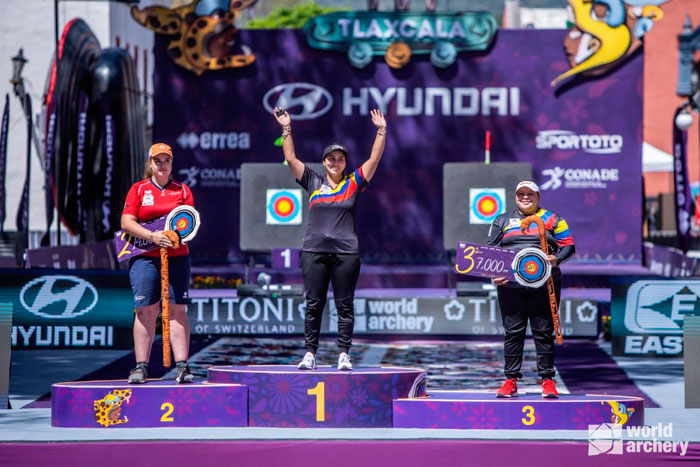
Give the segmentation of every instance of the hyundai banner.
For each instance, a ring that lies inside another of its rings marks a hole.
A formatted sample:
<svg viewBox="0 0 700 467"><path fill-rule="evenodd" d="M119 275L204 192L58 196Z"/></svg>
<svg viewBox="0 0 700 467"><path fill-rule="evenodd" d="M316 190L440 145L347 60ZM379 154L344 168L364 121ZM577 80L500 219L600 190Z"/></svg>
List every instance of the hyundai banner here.
<svg viewBox="0 0 700 467"><path fill-rule="evenodd" d="M390 334L424 336L449 335L492 336L505 334L496 297L482 297L436 298L355 298L355 334L386 335ZM199 291L196 297L191 297L188 309L188 316L193 334L248 335L259 335L274 336L290 335L303 336L305 303L302 297L282 297L278 298L253 296L247 297L225 296L213 293L209 296ZM596 301L563 299L559 308L564 337L595 337L598 333L598 305ZM337 331L337 312L333 300L329 299L323 318L322 333L334 335Z"/></svg>
<svg viewBox="0 0 700 467"><path fill-rule="evenodd" d="M612 353L620 356L679 357L683 355L683 329L684 317L692 315L700 315L700 281L684 279L674 280L644 279L639 280L616 278L612 286L611 315Z"/></svg>
<svg viewBox="0 0 700 467"><path fill-rule="evenodd" d="M388 126L386 149L376 174L358 205L358 231L363 259L398 262L443 261L442 166L448 162L482 162L486 130L492 133L492 162L531 162L536 183L541 186L541 205L566 217L577 245L576 261L639 263L641 259L641 177L643 57L639 53L608 74L552 87L551 81L569 67L561 45L567 31L500 30L488 52L459 52L455 63L444 69L434 67L426 56L416 56L402 69L393 69L377 58L364 69L354 69L343 52L311 49L299 30L241 30L239 39L255 54L256 62L245 68L209 70L199 76L175 64L167 52L168 38L156 37L154 138L174 146L174 175L191 187L203 222L209 225L191 245L192 257L204 260L244 260L239 245L240 165L245 162L283 162L282 149L274 144L282 131L271 113L277 105L290 111L296 154L304 162L320 162L323 148L336 140L349 148L348 169L356 168L368 158L376 132L368 112L376 107L386 114ZM462 238L480 244L484 238Z"/></svg>
<svg viewBox="0 0 700 467"><path fill-rule="evenodd" d="M29 271L1 270L0 275L0 302L12 302L13 316L11 339L12 347L17 349L42 348L79 348L124 349L132 348L133 300L127 273L65 270L33 270Z"/></svg>

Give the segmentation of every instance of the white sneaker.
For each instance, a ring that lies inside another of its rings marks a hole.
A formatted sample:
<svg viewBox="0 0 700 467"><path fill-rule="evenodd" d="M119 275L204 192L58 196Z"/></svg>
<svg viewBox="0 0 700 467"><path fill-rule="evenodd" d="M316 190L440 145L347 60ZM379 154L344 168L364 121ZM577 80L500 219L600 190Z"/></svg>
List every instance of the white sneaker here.
<svg viewBox="0 0 700 467"><path fill-rule="evenodd" d="M348 354L344 352L342 352L339 357L338 362L338 370L352 370L353 368Z"/></svg>
<svg viewBox="0 0 700 467"><path fill-rule="evenodd" d="M298 365L298 369L305 370L314 370L316 367L316 361L315 356L311 352L307 352L304 356L302 360Z"/></svg>

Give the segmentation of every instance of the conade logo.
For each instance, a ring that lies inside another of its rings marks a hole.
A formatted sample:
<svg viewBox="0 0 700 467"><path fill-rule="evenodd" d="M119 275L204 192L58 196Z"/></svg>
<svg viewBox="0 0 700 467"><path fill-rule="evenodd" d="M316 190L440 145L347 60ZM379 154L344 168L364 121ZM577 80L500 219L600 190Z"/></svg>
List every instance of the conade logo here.
<svg viewBox="0 0 700 467"><path fill-rule="evenodd" d="M288 111L292 118L298 120L308 120L320 117L329 111L333 103L333 99L329 91L320 86L309 83L288 83L276 86L269 90L263 97L263 105L268 112L273 113L275 107L279 107Z"/></svg>
<svg viewBox="0 0 700 467"><path fill-rule="evenodd" d="M76 317L86 313L96 306L98 299L98 293L94 286L82 278L69 275L55 275L51 276L42 276L34 279L24 285L20 292L20 302L29 312L38 316L51 319L67 319ZM66 304L57 304L62 301Z"/></svg>

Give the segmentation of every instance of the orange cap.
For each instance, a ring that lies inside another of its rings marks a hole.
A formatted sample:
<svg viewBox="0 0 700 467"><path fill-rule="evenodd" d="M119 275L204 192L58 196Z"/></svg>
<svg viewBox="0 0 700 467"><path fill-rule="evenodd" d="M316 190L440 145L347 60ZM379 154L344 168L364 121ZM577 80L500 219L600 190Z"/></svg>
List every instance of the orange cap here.
<svg viewBox="0 0 700 467"><path fill-rule="evenodd" d="M172 149L169 145L162 143L156 143L151 146L149 150L149 158L154 157L159 154L166 154L173 157Z"/></svg>

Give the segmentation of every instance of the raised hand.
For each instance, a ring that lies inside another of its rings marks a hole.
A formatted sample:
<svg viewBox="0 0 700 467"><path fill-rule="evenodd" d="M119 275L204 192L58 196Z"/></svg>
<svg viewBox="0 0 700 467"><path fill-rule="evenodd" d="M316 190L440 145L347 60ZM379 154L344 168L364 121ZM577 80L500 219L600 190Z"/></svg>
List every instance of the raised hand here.
<svg viewBox="0 0 700 467"><path fill-rule="evenodd" d="M288 126L291 124L291 118L288 113L288 112L278 107L277 106L274 110L273 114L278 123L283 127Z"/></svg>
<svg viewBox="0 0 700 467"><path fill-rule="evenodd" d="M386 127L386 121L384 116L378 109L374 109L370 111L370 112L371 117L373 125L379 129L387 128Z"/></svg>

